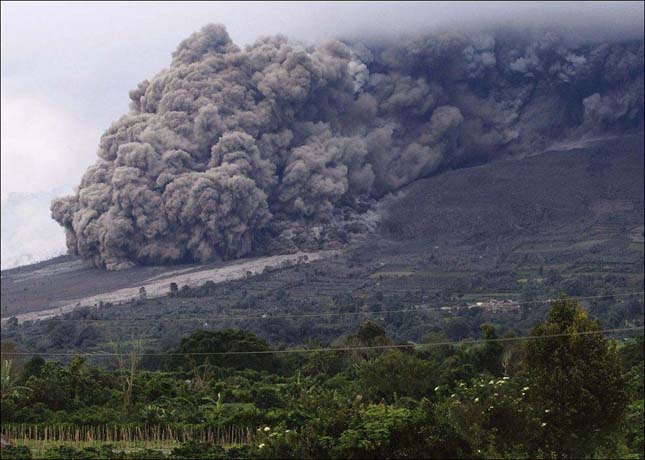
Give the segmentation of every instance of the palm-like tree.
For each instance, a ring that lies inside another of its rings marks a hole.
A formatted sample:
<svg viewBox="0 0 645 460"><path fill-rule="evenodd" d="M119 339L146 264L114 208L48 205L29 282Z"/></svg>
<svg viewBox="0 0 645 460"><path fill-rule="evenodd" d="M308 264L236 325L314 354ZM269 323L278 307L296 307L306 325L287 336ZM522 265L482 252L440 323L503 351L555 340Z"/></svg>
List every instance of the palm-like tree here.
<svg viewBox="0 0 645 460"><path fill-rule="evenodd" d="M23 390L30 391L30 388L23 386L19 386L14 384L14 379L11 372L12 364L12 360L4 360L2 364L1 373L1 380L0 399L2 400Z"/></svg>

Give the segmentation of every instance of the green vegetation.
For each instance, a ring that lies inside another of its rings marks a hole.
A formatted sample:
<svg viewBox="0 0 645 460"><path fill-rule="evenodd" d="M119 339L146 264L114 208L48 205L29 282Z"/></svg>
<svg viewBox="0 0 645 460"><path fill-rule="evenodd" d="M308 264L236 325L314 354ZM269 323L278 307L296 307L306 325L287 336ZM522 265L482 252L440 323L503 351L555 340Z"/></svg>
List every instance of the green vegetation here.
<svg viewBox="0 0 645 460"><path fill-rule="evenodd" d="M382 348L402 344L390 338L376 322L365 322L355 333L334 342L339 350L285 353L273 353L268 343L243 330L200 330L183 339L178 346L165 352L146 353L133 342L131 349L100 367L78 357L65 364L36 357L7 366L3 371L2 430L19 446L2 450L2 458L64 458L68 459L129 458L526 458L643 458L643 337L620 342L602 337L599 326L576 301L563 299L553 303L545 321L536 324L531 334L540 338L522 341L501 341L496 327L486 324L481 328L485 342L445 346L446 335L430 332L418 346ZM12 347L5 342L2 353L11 353ZM318 349L330 346L318 343L306 347Z"/></svg>

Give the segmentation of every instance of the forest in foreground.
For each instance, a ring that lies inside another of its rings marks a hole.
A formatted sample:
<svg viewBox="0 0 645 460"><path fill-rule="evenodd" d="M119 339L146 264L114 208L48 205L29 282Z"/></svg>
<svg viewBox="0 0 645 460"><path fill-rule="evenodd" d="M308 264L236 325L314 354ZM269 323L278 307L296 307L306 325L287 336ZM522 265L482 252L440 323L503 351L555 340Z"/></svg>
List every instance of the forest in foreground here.
<svg viewBox="0 0 645 460"><path fill-rule="evenodd" d="M135 342L108 355L67 357L22 355L11 343L2 343L2 432L14 445L2 449L2 458L130 459L245 458L643 458L643 335L638 328L620 333L604 331L576 300L564 298L552 303L547 319L536 324L529 337L500 336L493 325L483 324L481 341L452 342L440 333L430 333L419 343L393 341L376 322L364 322L354 333L330 344L312 343L300 348L272 349L268 343L249 332L237 329L198 330L183 339L175 349L151 353Z"/></svg>

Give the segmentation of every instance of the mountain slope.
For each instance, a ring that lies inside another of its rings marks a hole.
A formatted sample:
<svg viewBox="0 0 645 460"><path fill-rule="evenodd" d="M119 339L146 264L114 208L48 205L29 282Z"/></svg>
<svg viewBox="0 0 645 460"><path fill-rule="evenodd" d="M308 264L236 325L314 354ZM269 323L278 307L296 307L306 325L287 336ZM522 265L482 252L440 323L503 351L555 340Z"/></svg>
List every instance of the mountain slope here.
<svg viewBox="0 0 645 460"><path fill-rule="evenodd" d="M381 226L363 242L344 249L340 254L320 260L196 289L203 276L179 297L162 297L83 313L72 317L124 321L118 325L143 337L166 342L204 324L203 318L225 315L215 323L219 327L244 327L276 342L300 342L306 338L332 339L366 318L382 319L391 333L400 338L418 339L430 329L439 327L451 318L422 312L402 315L379 313L390 309L434 308L487 298L544 299L564 292L575 296L640 291L643 287L643 138L639 134L552 150L539 155L452 171L416 182L380 203ZM134 268L118 272L107 272L65 259L64 264L78 265L73 272L52 273L60 263L40 264L38 270L24 267L2 273L3 319L20 312L44 310L65 301L130 288L136 290L149 279L183 282L181 273L208 273L203 270L233 270L247 260L212 265ZM623 304L622 297L592 303L597 315L615 325L626 324L642 316L642 295ZM527 315L503 319L506 325L519 329L529 328L544 310L538 309ZM324 314L328 311L336 316L287 319L259 320L260 315ZM26 325L25 334L40 337L40 325ZM114 325L100 322L89 327L114 329ZM225 319L256 314L254 320ZM80 326L71 329L70 338L85 329ZM126 324L131 317L148 320ZM484 316L471 324L475 329ZM182 320L167 328L176 317ZM53 346L43 341L41 347Z"/></svg>

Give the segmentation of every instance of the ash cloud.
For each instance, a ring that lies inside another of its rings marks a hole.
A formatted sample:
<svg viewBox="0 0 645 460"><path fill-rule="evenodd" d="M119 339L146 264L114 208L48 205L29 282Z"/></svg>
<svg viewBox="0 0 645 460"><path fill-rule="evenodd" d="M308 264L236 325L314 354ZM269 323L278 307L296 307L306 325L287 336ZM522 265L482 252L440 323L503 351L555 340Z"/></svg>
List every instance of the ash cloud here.
<svg viewBox="0 0 645 460"><path fill-rule="evenodd" d="M51 216L66 229L68 250L108 270L143 264L230 259L252 254L328 247L351 240L353 234L372 225L372 205L381 197L418 179L445 169L546 148L554 139L610 131L643 129L643 40L572 44L555 33L442 33L375 45L354 40L332 40L313 47L294 43L282 36L264 37L243 49L233 44L223 25L208 25L180 43L169 67L130 92L131 110L103 133L97 153L98 161L86 171L75 195L53 201Z"/></svg>

